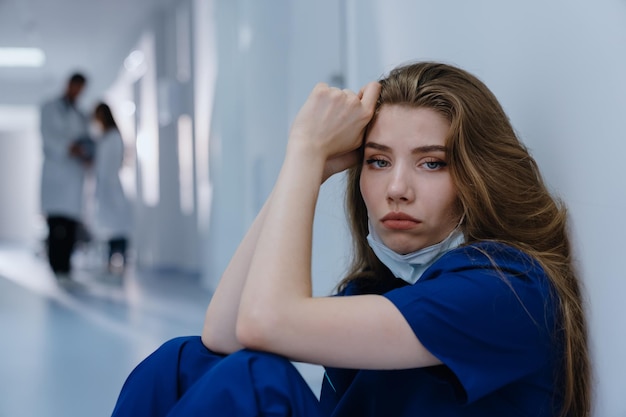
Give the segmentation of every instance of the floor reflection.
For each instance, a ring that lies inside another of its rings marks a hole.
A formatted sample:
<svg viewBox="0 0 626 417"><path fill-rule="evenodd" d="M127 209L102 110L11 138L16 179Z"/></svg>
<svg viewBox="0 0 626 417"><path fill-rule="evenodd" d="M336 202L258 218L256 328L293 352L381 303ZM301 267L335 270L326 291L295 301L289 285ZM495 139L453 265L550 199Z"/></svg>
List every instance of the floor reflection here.
<svg viewBox="0 0 626 417"><path fill-rule="evenodd" d="M201 333L205 309L212 294L200 285L200 276L172 272L136 271L131 264L122 276L109 274L100 263L86 255L78 259L70 280L59 281L54 277L40 251L0 243L0 358L0 417L101 417L109 416L120 389L127 375L137 363L165 341L174 337ZM319 366L295 364L317 394L321 384L322 372Z"/></svg>

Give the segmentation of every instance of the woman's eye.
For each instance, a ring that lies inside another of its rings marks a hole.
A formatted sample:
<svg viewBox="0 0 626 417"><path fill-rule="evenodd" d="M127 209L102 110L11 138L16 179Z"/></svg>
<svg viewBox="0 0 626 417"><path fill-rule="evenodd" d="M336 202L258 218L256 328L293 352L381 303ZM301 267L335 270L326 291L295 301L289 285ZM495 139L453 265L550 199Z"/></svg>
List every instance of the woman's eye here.
<svg viewBox="0 0 626 417"><path fill-rule="evenodd" d="M436 170L445 167L447 164L445 162L441 161L428 161L424 162L424 164L425 167L430 170Z"/></svg>
<svg viewBox="0 0 626 417"><path fill-rule="evenodd" d="M376 168L384 168L389 166L389 162L383 159L370 159L366 160L366 162L367 165L373 166Z"/></svg>

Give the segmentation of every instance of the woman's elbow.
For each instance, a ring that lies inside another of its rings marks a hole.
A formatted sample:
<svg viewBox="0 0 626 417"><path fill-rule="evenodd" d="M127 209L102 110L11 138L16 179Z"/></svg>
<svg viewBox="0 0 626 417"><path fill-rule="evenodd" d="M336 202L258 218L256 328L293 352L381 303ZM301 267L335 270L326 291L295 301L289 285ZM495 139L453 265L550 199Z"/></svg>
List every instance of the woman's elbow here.
<svg viewBox="0 0 626 417"><path fill-rule="evenodd" d="M245 348L257 350L271 350L271 341L275 339L272 332L279 328L272 314L256 312L240 312L236 326L236 337L239 343Z"/></svg>
<svg viewBox="0 0 626 417"><path fill-rule="evenodd" d="M223 347L220 342L221 338L216 336L205 324L201 337L201 340L204 346L208 349L212 351L217 353L223 351Z"/></svg>
<svg viewBox="0 0 626 417"><path fill-rule="evenodd" d="M227 337L227 335L220 334L210 327L205 325L201 337L201 341L206 348L215 353L222 354L229 354L241 349L242 348L233 337Z"/></svg>
<svg viewBox="0 0 626 417"><path fill-rule="evenodd" d="M213 341L211 337L204 331L202 332L201 338L202 344L208 349L212 351L214 351L213 346Z"/></svg>

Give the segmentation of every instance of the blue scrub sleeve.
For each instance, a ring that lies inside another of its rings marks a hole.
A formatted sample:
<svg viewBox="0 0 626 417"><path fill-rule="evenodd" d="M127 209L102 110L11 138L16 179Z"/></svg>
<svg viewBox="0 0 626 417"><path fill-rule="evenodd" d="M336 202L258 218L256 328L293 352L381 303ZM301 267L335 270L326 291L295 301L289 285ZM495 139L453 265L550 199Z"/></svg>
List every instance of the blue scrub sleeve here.
<svg viewBox="0 0 626 417"><path fill-rule="evenodd" d="M435 263L416 284L391 291L384 294L401 312L422 344L455 374L463 389L457 391L457 397L461 403L470 403L510 383L539 370L549 359L550 346L553 342L555 305L547 278L542 270L531 258L512 248L493 245L468 246L451 251Z"/></svg>

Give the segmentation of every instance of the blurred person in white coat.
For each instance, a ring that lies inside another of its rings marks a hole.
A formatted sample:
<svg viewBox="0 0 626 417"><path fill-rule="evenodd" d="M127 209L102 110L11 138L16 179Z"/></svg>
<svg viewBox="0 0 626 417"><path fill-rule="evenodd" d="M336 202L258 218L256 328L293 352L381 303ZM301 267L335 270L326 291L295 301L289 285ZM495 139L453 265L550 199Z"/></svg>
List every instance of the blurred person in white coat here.
<svg viewBox="0 0 626 417"><path fill-rule="evenodd" d="M83 74L75 73L69 78L63 95L42 104L40 125L43 147L43 162L41 188L41 198L42 212L46 219L48 227L47 250L48 259L53 272L59 277L68 277L71 267L71 257L75 244L83 213L83 190L86 171L93 157L93 151L88 134L88 117L77 108L77 100L86 85L86 78Z"/></svg>
<svg viewBox="0 0 626 417"><path fill-rule="evenodd" d="M96 141L96 148L94 164L95 186L95 210L93 231L96 238L108 242L108 264L110 272L119 273L123 272L126 262L127 247L132 225L132 215L130 203L124 191L119 174L122 167L124 156L124 143L110 108L106 103L99 103L94 110L93 118L97 129L100 134Z"/></svg>

